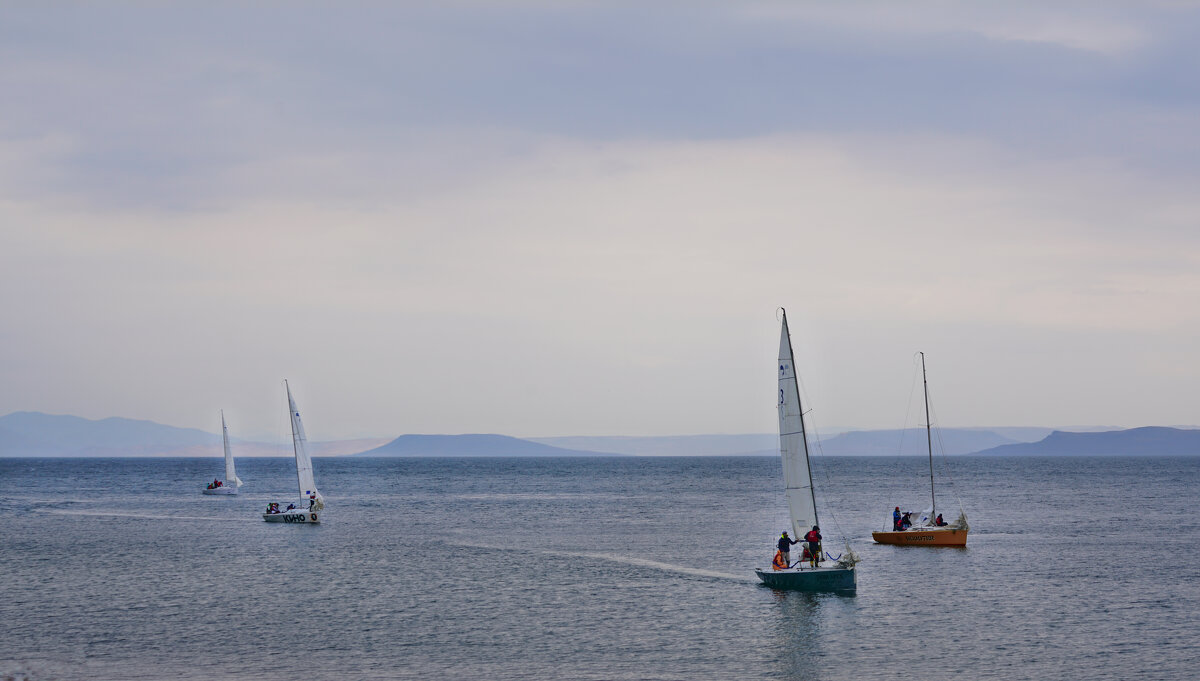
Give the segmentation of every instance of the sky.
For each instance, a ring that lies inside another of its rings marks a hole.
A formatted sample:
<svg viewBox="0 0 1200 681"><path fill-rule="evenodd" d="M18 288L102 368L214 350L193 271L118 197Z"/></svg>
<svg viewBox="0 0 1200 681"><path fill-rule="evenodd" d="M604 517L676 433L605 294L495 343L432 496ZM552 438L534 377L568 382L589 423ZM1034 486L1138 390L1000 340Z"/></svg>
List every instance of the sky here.
<svg viewBox="0 0 1200 681"><path fill-rule="evenodd" d="M810 421L817 428L895 428L914 425L915 352L925 351L936 423L944 427L1195 424L1200 365L1200 2L576 2L452 1L396 3L2 3L0 14L0 413L29 410L97 418L120 416L217 431L222 407L236 436L287 435L282 379L289 379L312 440L422 433L494 432L518 436L773 433L779 307L787 308Z"/></svg>

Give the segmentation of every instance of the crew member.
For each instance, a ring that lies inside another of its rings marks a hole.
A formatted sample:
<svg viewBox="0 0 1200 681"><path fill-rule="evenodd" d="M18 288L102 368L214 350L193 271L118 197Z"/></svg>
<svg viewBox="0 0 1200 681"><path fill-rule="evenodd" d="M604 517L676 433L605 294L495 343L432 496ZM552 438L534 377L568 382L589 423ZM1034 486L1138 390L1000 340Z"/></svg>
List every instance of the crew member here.
<svg viewBox="0 0 1200 681"><path fill-rule="evenodd" d="M944 521L942 514L939 513L935 521L935 525L940 527L941 526L945 526L949 524Z"/></svg>
<svg viewBox="0 0 1200 681"><path fill-rule="evenodd" d="M794 544L800 543L799 540L792 540L785 530L777 543L777 547L782 556L784 563L791 567L790 556L790 546Z"/></svg>
<svg viewBox="0 0 1200 681"><path fill-rule="evenodd" d="M819 560L819 545L822 538L818 526L814 525L811 531L806 534L803 540L807 542L807 549L812 567L817 567Z"/></svg>
<svg viewBox="0 0 1200 681"><path fill-rule="evenodd" d="M896 506L893 513L893 531L897 531L901 530L901 514L900 510L898 506Z"/></svg>

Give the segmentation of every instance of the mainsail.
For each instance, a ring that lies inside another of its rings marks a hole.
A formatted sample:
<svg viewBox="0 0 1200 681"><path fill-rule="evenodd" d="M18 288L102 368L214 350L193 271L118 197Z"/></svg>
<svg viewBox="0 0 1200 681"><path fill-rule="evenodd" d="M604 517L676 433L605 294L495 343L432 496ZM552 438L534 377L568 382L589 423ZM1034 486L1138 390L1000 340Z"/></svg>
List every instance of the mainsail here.
<svg viewBox="0 0 1200 681"><path fill-rule="evenodd" d="M223 441L225 460L225 477L224 481L226 485L235 485L239 487L244 483L236 476L234 461L231 450L228 430L222 410L221 414L223 437Z"/></svg>
<svg viewBox="0 0 1200 681"><path fill-rule="evenodd" d="M799 541L813 526L818 524L810 469L807 443L787 319L784 311L782 322L778 371L778 399L780 444L784 473L785 487L794 538Z"/></svg>
<svg viewBox="0 0 1200 681"><path fill-rule="evenodd" d="M300 499L306 502L310 495L315 495L319 503L321 496L315 484L311 459L306 448L307 441L299 412L290 392L290 388L285 380L291 420L299 493Z"/></svg>

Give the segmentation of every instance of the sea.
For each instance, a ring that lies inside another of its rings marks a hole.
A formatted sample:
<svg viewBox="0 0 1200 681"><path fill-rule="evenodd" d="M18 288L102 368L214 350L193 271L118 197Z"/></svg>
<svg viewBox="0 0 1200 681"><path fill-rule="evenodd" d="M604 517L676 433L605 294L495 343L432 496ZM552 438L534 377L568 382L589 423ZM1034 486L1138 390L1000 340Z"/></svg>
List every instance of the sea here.
<svg viewBox="0 0 1200 681"><path fill-rule="evenodd" d="M237 497L202 496L201 489L224 471L220 457L201 459L0 459L0 679L418 680L638 680L1107 679L1193 680L1200 670L1200 458L1114 457L1097 458L949 457L939 463L937 507L949 520L965 509L971 528L967 549L873 545L869 532L889 526L892 507L921 510L929 505L928 462L918 457L817 457L812 469L826 548L836 555L849 547L860 556L856 594L783 593L760 585L752 569L769 566L779 534L788 527L777 457L664 457L453 459L317 458L316 479L327 502L320 525L267 524L260 517L268 502L295 496L295 465L285 457L238 460L243 486Z"/></svg>

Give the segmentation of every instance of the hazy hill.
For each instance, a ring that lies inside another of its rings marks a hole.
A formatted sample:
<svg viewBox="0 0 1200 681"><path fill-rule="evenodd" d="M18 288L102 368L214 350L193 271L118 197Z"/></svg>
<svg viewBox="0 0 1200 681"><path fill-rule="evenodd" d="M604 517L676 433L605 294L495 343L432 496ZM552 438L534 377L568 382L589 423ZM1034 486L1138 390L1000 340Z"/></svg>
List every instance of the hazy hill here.
<svg viewBox="0 0 1200 681"><path fill-rule="evenodd" d="M1101 432L1071 432L1055 431L1038 442L1003 445L976 452L980 455L1088 456L1118 456L1153 455L1169 456L1184 455L1200 455L1200 430L1163 427L1142 427L1132 429Z"/></svg>
<svg viewBox="0 0 1200 681"><path fill-rule="evenodd" d="M67 415L52 415L35 412L16 412L0 417L0 456L121 456L136 455L187 447L220 447L220 436L195 429L172 427L148 421L113 417L99 420L93 420Z"/></svg>
<svg viewBox="0 0 1200 681"><path fill-rule="evenodd" d="M187 457L222 456L220 435L196 429L173 427L149 421L113 417L97 420L65 415L52 415L35 412L17 412L0 417L0 456L17 457L88 457L175 456ZM349 454L381 444L385 439L359 439L355 440L324 442L310 442L309 451L316 456L333 456ZM291 438L285 443L249 442L233 438L233 452L236 457L271 456L292 456Z"/></svg>
<svg viewBox="0 0 1200 681"><path fill-rule="evenodd" d="M410 434L401 436L382 446L358 453L359 456L433 457L484 457L488 456L515 457L603 456L607 453L562 448L502 435L489 434L437 435Z"/></svg>
<svg viewBox="0 0 1200 681"><path fill-rule="evenodd" d="M638 437L587 436L528 438L532 441L555 446L624 454L662 456L751 455L768 456L778 454L779 439L777 433L757 434ZM926 436L924 428L911 428L904 431L898 430L835 431L820 438L820 452L829 456L870 455L886 456L927 454ZM942 429L934 431L935 452L940 452L943 444L947 454L966 454L1004 444L1040 439L1053 431L1048 428L1001 427L997 428L954 428ZM817 453L818 439L810 436L810 446Z"/></svg>
<svg viewBox="0 0 1200 681"><path fill-rule="evenodd" d="M528 438L528 441L558 447L616 454L651 456L759 455L769 455L777 453L779 439L777 434L753 434L670 436L575 436L536 438Z"/></svg>
<svg viewBox="0 0 1200 681"><path fill-rule="evenodd" d="M925 428L912 428L903 430L851 431L823 441L820 450L827 455L847 455L902 456L927 455L928 446ZM968 454L979 450L1019 442L1014 438L1006 437L991 430L943 428L933 430L933 452L951 455ZM814 443L810 442L810 447L815 447Z"/></svg>

